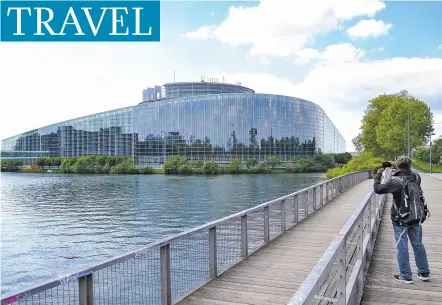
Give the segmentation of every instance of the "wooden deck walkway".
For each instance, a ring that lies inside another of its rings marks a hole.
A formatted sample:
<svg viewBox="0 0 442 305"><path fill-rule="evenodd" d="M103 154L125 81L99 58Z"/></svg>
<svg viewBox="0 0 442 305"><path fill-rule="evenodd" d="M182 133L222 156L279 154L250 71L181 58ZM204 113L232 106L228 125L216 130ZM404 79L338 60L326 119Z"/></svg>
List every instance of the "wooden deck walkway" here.
<svg viewBox="0 0 442 305"><path fill-rule="evenodd" d="M372 180L367 180L355 186L320 209L313 215L300 223L234 267L225 272L221 276L202 287L177 304L180 305L201 304L208 305L235 305L251 304L256 305L287 304L298 288L324 253L327 248L361 202L372 186Z"/></svg>
<svg viewBox="0 0 442 305"><path fill-rule="evenodd" d="M410 305L414 304L419 305L430 305L442 304L442 262L441 258L442 246L442 180L437 177L424 174L421 174L422 178L422 187L432 216L423 224L423 238L426 248L430 267L431 279L429 282L423 282L416 278L416 268L411 245L409 243L410 261L414 278L414 284L407 284L399 283L393 280L392 275L398 273L394 237L390 217L391 195L386 204L372 259L364 292L362 305Z"/></svg>

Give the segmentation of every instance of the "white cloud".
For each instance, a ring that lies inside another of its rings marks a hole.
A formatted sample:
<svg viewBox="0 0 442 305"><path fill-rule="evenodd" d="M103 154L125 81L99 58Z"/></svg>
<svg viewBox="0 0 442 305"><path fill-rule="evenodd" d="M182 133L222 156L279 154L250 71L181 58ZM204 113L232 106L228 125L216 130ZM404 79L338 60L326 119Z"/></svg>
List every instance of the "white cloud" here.
<svg viewBox="0 0 442 305"><path fill-rule="evenodd" d="M198 29L198 30L191 32L190 32L183 34L183 36L193 40L205 40L213 36L213 31L214 31L216 27L212 25L208 25L210 26L203 26Z"/></svg>
<svg viewBox="0 0 442 305"><path fill-rule="evenodd" d="M392 28L392 24L388 24L381 20L369 19L371 20L362 20L352 27L347 30L347 34L352 38L358 38L379 37L384 35L388 35L389 30Z"/></svg>
<svg viewBox="0 0 442 305"><path fill-rule="evenodd" d="M385 8L385 4L380 0L338 0L334 1L322 0L311 2L287 0L262 0L258 6L250 7L230 7L227 18L217 26L204 26L195 31L183 35L191 39L202 39L213 38L231 46L239 46L243 45L250 46L249 54L254 55L268 55L278 57L291 56L313 41L317 35L341 28L343 22L359 16L365 16L372 17L377 12Z"/></svg>
<svg viewBox="0 0 442 305"><path fill-rule="evenodd" d="M442 98L442 88L440 84L442 80L442 59L434 58L394 58L384 60L361 62L357 61L349 62L323 62L315 66L306 76L303 81L296 83L267 74L242 74L228 75L228 79L240 79L245 86L253 88L258 91L293 96L310 100L321 106L343 135L347 142L347 149L354 150L351 140L359 133L360 120L369 100L377 95L385 93L396 93L405 89L415 96L424 100L429 99ZM437 127L438 135L442 135L442 129ZM440 109L434 115L442 117Z"/></svg>
<svg viewBox="0 0 442 305"><path fill-rule="evenodd" d="M338 63L358 61L360 59L365 56L365 52L349 43L341 43L327 46L323 52L314 49L308 48L302 50L296 54L295 64L307 64L313 61L325 61L329 63L333 62Z"/></svg>
<svg viewBox="0 0 442 305"><path fill-rule="evenodd" d="M298 52L296 54L295 64L301 65L308 64L314 60L315 60L321 57L321 52L315 49L310 48L306 48L306 49L301 50Z"/></svg>
<svg viewBox="0 0 442 305"><path fill-rule="evenodd" d="M14 115L3 115L0 124L0 139L36 128L90 114L133 105L141 101L142 89L155 84L160 84L173 79L173 65L181 71L186 70L177 64L183 62L170 53L169 49L161 48L159 44L148 44L126 43L121 44L103 43L80 44L76 43L48 43L42 44L13 43L0 45L0 101L2 101L3 113L14 113ZM163 63L168 63L167 68Z"/></svg>
<svg viewBox="0 0 442 305"><path fill-rule="evenodd" d="M260 63L263 65L270 65L270 60L268 58L264 57L260 58Z"/></svg>

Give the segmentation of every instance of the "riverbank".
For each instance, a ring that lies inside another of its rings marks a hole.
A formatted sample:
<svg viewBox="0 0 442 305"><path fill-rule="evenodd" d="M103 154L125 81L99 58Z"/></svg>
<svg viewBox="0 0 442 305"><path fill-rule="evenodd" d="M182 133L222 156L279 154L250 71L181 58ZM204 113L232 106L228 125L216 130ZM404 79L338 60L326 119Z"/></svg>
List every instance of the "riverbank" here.
<svg viewBox="0 0 442 305"><path fill-rule="evenodd" d="M66 174L58 169L35 169L23 168L16 171L12 171L10 172L23 173L49 174ZM324 172L300 172L288 171L284 168L276 168L271 170L270 168L268 172L262 172L265 174L274 174L295 173L326 173ZM226 172L220 173L214 175L235 174L260 174L259 170L253 170L243 169L242 171L231 173ZM152 168L152 175L164 175L164 168ZM191 175L207 175L204 173L200 172L196 172ZM112 175L110 174L103 174L106 175ZM8 170L3 172L9 172ZM137 175L136 173L131 175ZM181 174L176 174L179 175Z"/></svg>
<svg viewBox="0 0 442 305"><path fill-rule="evenodd" d="M429 173L430 171L430 163L416 160L413 160L412 162L412 166L416 169L420 171L425 173ZM442 167L437 164L432 163L432 172L435 173L442 173Z"/></svg>
<svg viewBox="0 0 442 305"><path fill-rule="evenodd" d="M37 159L36 165L18 170L18 166L12 167L6 159L2 163L2 170L10 171L13 168L20 172L31 173L61 173L74 174L147 175L157 174L174 175L212 175L235 174L267 174L290 173L323 173L338 166L336 160L345 160L343 162L348 162L351 158L351 154L348 158L345 154L336 155L330 154L319 154L314 157L308 158L303 158L293 157L288 160L278 156L270 156L266 158L265 162L259 162L254 158L250 158L243 162L239 160L232 159L229 164L220 165L212 161L206 161L198 160L190 161L183 157L169 157L162 168L157 168L147 167L139 168L135 167L131 157L115 156L85 156L74 158L41 158Z"/></svg>

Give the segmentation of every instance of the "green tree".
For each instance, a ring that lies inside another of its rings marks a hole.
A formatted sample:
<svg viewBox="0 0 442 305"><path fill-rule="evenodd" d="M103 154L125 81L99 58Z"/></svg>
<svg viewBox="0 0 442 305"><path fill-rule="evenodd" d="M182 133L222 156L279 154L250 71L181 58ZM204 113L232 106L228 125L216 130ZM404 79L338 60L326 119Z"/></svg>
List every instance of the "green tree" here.
<svg viewBox="0 0 442 305"><path fill-rule="evenodd" d="M52 166L52 158L46 158L45 161L45 166L49 167Z"/></svg>
<svg viewBox="0 0 442 305"><path fill-rule="evenodd" d="M228 172L234 174L241 173L242 169L242 162L239 160L232 160L228 167Z"/></svg>
<svg viewBox="0 0 442 305"><path fill-rule="evenodd" d="M352 172L366 170L374 171L381 167L382 163L385 159L374 157L373 153L367 152L363 152L358 156L353 158L346 164L342 167L333 168L328 170L327 173L326 178L329 179Z"/></svg>
<svg viewBox="0 0 442 305"><path fill-rule="evenodd" d="M270 156L266 158L266 161L269 166L273 169L280 163L280 157L276 156Z"/></svg>
<svg viewBox="0 0 442 305"><path fill-rule="evenodd" d="M217 164L213 161L205 161L203 167L204 173L207 175L213 174L217 174L219 172L219 168Z"/></svg>
<svg viewBox="0 0 442 305"><path fill-rule="evenodd" d="M361 133L351 141L359 151L364 150L372 153L377 156L382 156L388 158L407 153L407 147L408 115L410 115L411 129L410 127L411 148L415 148L424 145L427 141L427 134L433 131L433 115L428 105L409 94L406 90L399 93L390 95L383 94L371 100L366 110L362 120Z"/></svg>
<svg viewBox="0 0 442 305"><path fill-rule="evenodd" d="M18 168L23 166L24 165L24 161L22 160L14 160L14 166L18 171Z"/></svg>
<svg viewBox="0 0 442 305"><path fill-rule="evenodd" d="M343 165L347 163L352 159L352 155L350 153L346 152L345 153L341 153L337 154L334 155L335 162L341 165Z"/></svg>
<svg viewBox="0 0 442 305"><path fill-rule="evenodd" d="M52 164L53 166L57 166L57 167L59 170L63 160L61 157L57 157L52 159Z"/></svg>
<svg viewBox="0 0 442 305"><path fill-rule="evenodd" d="M428 162L430 161L430 157L429 148L425 147L417 147L413 152L413 158L419 161Z"/></svg>
<svg viewBox="0 0 442 305"><path fill-rule="evenodd" d="M36 163L36 165L40 167L40 168L44 168L46 162L45 158L37 158Z"/></svg>
<svg viewBox="0 0 442 305"><path fill-rule="evenodd" d="M193 173L193 169L189 164L185 163L183 164L181 164L178 168L178 174L183 175L192 175Z"/></svg>
<svg viewBox="0 0 442 305"><path fill-rule="evenodd" d="M180 166L187 163L187 162L186 158L182 157L173 157L166 160L164 167L164 173L167 174L178 174L178 170Z"/></svg>
<svg viewBox="0 0 442 305"><path fill-rule="evenodd" d="M433 141L432 154L432 161L433 159L435 163L439 163L439 161L442 157L442 138L439 138Z"/></svg>
<svg viewBox="0 0 442 305"><path fill-rule="evenodd" d="M333 154L318 154L315 159L316 161L327 168L334 168L336 165L335 159Z"/></svg>
<svg viewBox="0 0 442 305"><path fill-rule="evenodd" d="M257 160L254 158L249 158L251 159L247 159L246 162L246 168L249 169L256 167L257 163Z"/></svg>

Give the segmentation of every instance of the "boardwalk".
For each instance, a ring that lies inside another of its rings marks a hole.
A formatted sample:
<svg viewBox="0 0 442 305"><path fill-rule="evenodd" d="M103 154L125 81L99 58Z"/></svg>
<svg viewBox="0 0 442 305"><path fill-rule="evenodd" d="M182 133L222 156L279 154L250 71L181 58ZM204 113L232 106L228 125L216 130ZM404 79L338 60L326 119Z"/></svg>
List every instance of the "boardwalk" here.
<svg viewBox="0 0 442 305"><path fill-rule="evenodd" d="M290 299L321 257L335 236L353 213L363 198L369 191L372 185L372 180L367 180L357 185L317 211L315 215L302 222L254 254L178 303L180 305L200 304L215 305L253 304L255 305L286 304Z"/></svg>
<svg viewBox="0 0 442 305"><path fill-rule="evenodd" d="M374 253L369 271L364 293L362 305L388 305L392 304L399 305L430 305L442 304L442 264L441 260L442 244L442 181L438 177L422 174L421 173L423 182L422 186L431 212L431 217L423 225L423 233L424 243L426 247L431 271L431 281L426 283L422 282L415 277L416 271L411 245L409 246L410 256L410 261L414 275L414 285L398 283L393 280L392 275L398 272L396 259L396 252L391 222L389 218L390 213L389 209L391 205L391 195L385 207L384 214L379 233L377 239Z"/></svg>

